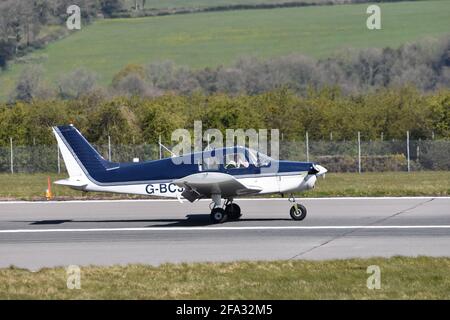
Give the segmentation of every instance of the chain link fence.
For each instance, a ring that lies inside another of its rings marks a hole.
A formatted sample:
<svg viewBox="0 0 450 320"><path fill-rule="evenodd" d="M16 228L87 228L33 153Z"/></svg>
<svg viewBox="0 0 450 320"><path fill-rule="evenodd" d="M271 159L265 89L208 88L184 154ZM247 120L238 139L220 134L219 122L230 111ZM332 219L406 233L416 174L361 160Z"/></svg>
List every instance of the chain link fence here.
<svg viewBox="0 0 450 320"><path fill-rule="evenodd" d="M375 172L398 171L438 170L450 170L450 140L410 140L408 149L408 140L374 141L325 141L308 141L280 141L280 159L287 159L297 161L314 161L324 166L331 172ZM64 163L56 145L46 146L41 145L31 146L15 146L12 139L10 147L0 147L0 173L36 173L65 172ZM120 145L109 144L94 146L107 160L111 154L111 160L117 162L125 162L155 160L160 158L160 154L164 157L170 156L169 152L155 144L131 145Z"/></svg>
<svg viewBox="0 0 450 320"><path fill-rule="evenodd" d="M407 141L395 140L393 141L361 141L358 148L358 141L309 141L307 150L306 142L296 142L282 143L280 147L280 159L286 159L304 161L310 160L319 163L327 168L331 172L358 172L360 167L361 172L408 171L408 161L409 163L409 171L428 170L450 170L450 140L413 140L409 141L409 158L408 156Z"/></svg>

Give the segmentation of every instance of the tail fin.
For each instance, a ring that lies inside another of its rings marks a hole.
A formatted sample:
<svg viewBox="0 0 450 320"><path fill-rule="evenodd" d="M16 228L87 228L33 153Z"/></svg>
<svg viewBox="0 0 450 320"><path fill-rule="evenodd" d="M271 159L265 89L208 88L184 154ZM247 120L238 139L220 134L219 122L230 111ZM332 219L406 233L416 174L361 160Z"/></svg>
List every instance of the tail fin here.
<svg viewBox="0 0 450 320"><path fill-rule="evenodd" d="M63 184L75 187L80 187L88 183L90 177L94 176L99 173L103 173L109 169L117 166L117 164L108 161L103 158L89 143L74 126L70 125L71 126L63 126L53 127L53 131L57 140L65 164L70 177L71 179L59 181L59 184Z"/></svg>

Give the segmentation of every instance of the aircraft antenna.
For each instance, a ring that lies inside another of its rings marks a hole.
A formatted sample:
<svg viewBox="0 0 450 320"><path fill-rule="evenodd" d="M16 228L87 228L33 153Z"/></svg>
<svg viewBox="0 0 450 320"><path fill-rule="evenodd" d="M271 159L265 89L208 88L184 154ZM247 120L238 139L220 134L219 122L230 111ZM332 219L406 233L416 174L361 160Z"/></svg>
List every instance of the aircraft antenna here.
<svg viewBox="0 0 450 320"><path fill-rule="evenodd" d="M171 157L175 157L178 156L167 147L163 144L160 142L159 143L160 147L161 147L167 151L171 154Z"/></svg>

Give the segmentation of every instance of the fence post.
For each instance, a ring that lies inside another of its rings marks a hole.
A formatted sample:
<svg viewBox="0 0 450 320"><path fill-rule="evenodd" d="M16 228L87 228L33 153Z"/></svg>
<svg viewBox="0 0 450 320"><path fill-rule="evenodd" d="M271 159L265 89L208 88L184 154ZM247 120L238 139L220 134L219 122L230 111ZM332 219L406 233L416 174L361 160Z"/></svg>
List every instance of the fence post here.
<svg viewBox="0 0 450 320"><path fill-rule="evenodd" d="M11 174L15 173L14 172L14 166L13 157L14 159L13 150L13 140L11 136L10 139L10 166Z"/></svg>
<svg viewBox="0 0 450 320"><path fill-rule="evenodd" d="M420 148L418 143L416 150L416 160L419 164L420 160Z"/></svg>
<svg viewBox="0 0 450 320"><path fill-rule="evenodd" d="M109 134L108 137L108 160L111 161L111 140Z"/></svg>
<svg viewBox="0 0 450 320"><path fill-rule="evenodd" d="M409 131L405 132L407 133L407 169L409 173L410 171L410 144Z"/></svg>
<svg viewBox="0 0 450 320"><path fill-rule="evenodd" d="M161 139L161 135L159 135L159 159L162 159L162 150Z"/></svg>
<svg viewBox="0 0 450 320"><path fill-rule="evenodd" d="M60 157L60 152L58 144L57 146L56 144L57 148L57 166L58 174L62 173L61 172Z"/></svg>
<svg viewBox="0 0 450 320"><path fill-rule="evenodd" d="M360 131L358 131L358 172L360 175L361 171L361 146Z"/></svg>
<svg viewBox="0 0 450 320"><path fill-rule="evenodd" d="M309 161L309 138L307 130L306 132L306 159L308 163Z"/></svg>

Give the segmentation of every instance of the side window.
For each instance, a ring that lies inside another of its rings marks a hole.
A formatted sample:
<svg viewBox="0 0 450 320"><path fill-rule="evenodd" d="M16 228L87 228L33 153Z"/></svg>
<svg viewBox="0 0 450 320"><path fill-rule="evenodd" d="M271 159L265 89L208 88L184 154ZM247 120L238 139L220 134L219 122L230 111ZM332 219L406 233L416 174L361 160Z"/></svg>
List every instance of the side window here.
<svg viewBox="0 0 450 320"><path fill-rule="evenodd" d="M262 153L255 151L251 152L250 153L250 157L252 165L253 164L257 167L265 167L270 165L270 161L273 160L268 156Z"/></svg>

